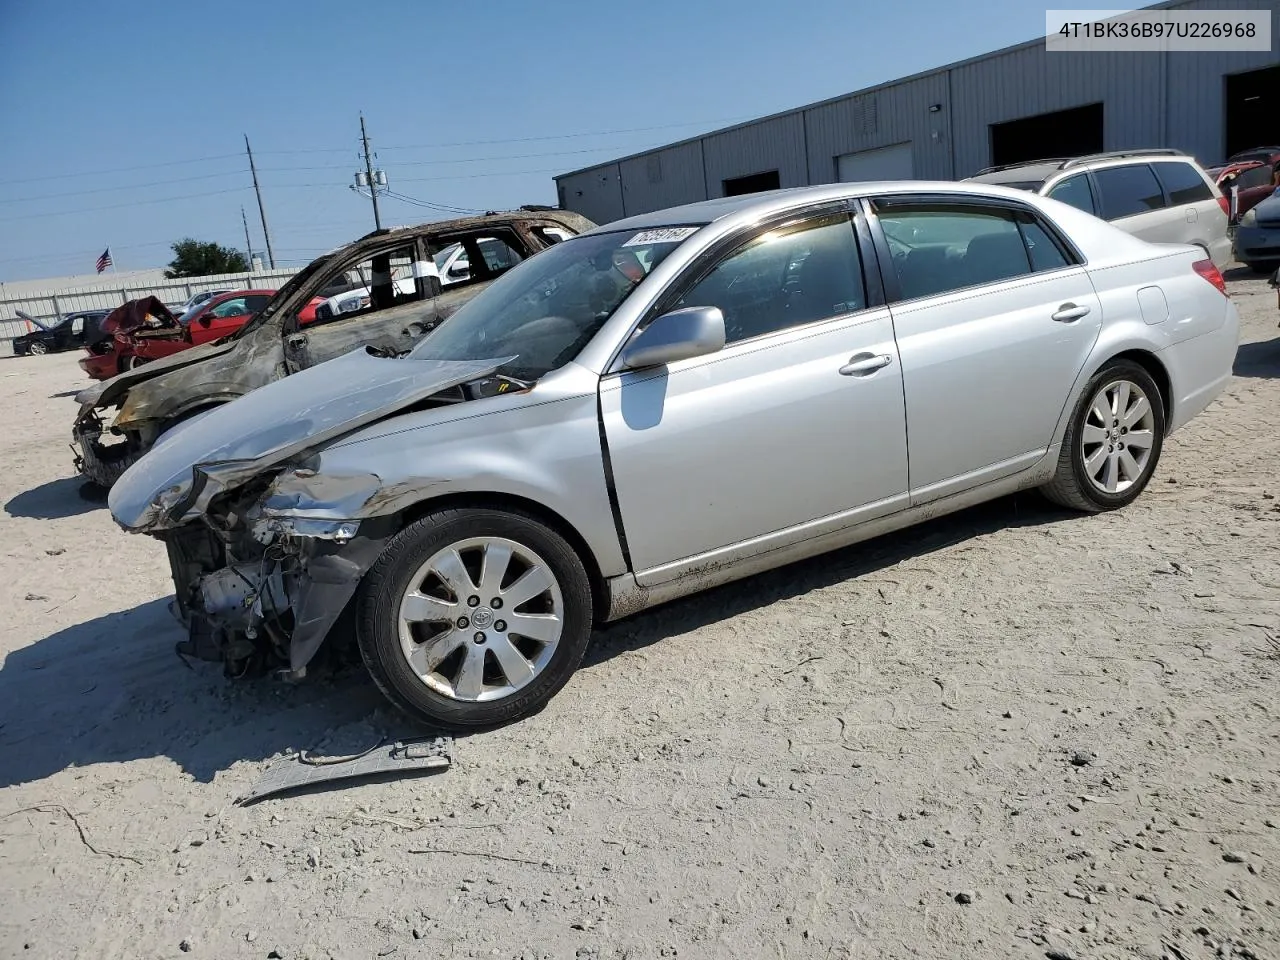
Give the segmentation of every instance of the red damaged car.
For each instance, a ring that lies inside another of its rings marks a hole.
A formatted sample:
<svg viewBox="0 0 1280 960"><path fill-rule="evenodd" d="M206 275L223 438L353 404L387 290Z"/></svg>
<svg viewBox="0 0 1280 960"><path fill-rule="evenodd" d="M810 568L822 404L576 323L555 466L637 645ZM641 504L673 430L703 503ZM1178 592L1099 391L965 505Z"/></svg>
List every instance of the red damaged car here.
<svg viewBox="0 0 1280 960"><path fill-rule="evenodd" d="M79 361L79 366L94 380L107 380L133 367L136 362L133 352L131 334L140 329L173 329L178 321L164 303L154 296L129 301L116 308L101 321L100 328L102 338L86 347L86 356Z"/></svg>
<svg viewBox="0 0 1280 960"><path fill-rule="evenodd" d="M237 332L256 314L261 311L275 294L275 289L231 291L217 295L208 301L189 310L177 319L177 328L143 328L135 330L131 336L131 350L136 358L134 365L168 356L191 347L219 340ZM299 324L305 325L315 320L317 307L325 301L316 296L299 312Z"/></svg>

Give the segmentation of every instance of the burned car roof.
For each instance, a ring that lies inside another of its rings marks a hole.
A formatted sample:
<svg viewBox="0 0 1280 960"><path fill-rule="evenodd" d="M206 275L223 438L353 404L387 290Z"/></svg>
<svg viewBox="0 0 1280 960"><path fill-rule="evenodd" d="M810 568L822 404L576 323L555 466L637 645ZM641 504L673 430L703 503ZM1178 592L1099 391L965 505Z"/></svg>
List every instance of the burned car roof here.
<svg viewBox="0 0 1280 960"><path fill-rule="evenodd" d="M521 209L377 230L321 256L290 278L254 318L225 338L137 366L75 395L80 407L73 429L77 468L89 480L108 487L168 429L185 418L365 345L385 355L403 354L511 266L571 234L584 234L596 225L576 213L554 209ZM317 293L336 284L366 291L364 296L351 299L353 306L303 323L298 315ZM433 259L438 243L458 242L471 248L465 275L444 281ZM479 245L492 229L507 251L492 261Z"/></svg>

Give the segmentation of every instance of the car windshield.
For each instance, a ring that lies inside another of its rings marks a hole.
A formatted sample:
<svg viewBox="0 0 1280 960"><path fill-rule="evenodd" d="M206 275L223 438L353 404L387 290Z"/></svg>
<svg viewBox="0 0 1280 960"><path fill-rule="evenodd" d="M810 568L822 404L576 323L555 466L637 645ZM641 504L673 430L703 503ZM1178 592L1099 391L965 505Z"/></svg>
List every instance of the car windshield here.
<svg viewBox="0 0 1280 960"><path fill-rule="evenodd" d="M556 244L510 270L463 307L411 352L412 358L460 361L514 356L499 372L520 380L535 380L575 358L639 282L699 227L679 226L670 228L618 231L575 238Z"/></svg>
<svg viewBox="0 0 1280 960"><path fill-rule="evenodd" d="M443 249L434 255L434 261L438 270L443 270L448 260L456 250L458 250L460 245L456 243Z"/></svg>

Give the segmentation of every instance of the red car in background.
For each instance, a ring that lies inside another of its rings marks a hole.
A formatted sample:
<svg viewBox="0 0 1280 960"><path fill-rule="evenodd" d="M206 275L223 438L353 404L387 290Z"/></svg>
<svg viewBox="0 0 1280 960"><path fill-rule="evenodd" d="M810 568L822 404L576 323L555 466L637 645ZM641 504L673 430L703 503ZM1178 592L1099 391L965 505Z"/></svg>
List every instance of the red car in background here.
<svg viewBox="0 0 1280 960"><path fill-rule="evenodd" d="M1233 212L1233 223L1237 221L1250 209L1272 194L1280 177L1280 164L1274 167L1264 160L1234 160L1206 169L1224 195L1229 198L1233 187L1237 188L1236 208Z"/></svg>
<svg viewBox="0 0 1280 960"><path fill-rule="evenodd" d="M237 290L223 293L192 309L177 319L177 328L139 329L130 334L128 348L134 357L133 366L176 353L189 348L218 340L235 333L253 316L262 310L274 295L276 290ZM315 321L317 307L325 300L315 296L299 313L299 324L306 325Z"/></svg>
<svg viewBox="0 0 1280 960"><path fill-rule="evenodd" d="M116 337L126 339L125 347L136 359L136 364L158 359L192 347L217 340L236 332L274 296L275 290L237 290L219 294L204 303L192 308L178 318L176 327L140 328Z"/></svg>
<svg viewBox="0 0 1280 960"><path fill-rule="evenodd" d="M175 328L177 320L165 304L153 295L127 302L111 311L100 323L101 338L86 346L86 356L79 361L79 366L94 380L107 380L135 365L136 359L133 355L130 337L133 331L145 328Z"/></svg>

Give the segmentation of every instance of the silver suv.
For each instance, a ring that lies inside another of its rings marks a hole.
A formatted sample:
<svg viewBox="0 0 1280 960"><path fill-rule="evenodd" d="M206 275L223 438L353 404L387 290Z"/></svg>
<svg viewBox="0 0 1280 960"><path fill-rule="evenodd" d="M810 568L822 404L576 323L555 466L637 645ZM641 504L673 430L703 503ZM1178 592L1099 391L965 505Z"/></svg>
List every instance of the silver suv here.
<svg viewBox="0 0 1280 960"><path fill-rule="evenodd" d="M1028 190L1064 202L1113 223L1116 227L1150 242L1194 244L1203 247L1220 270L1231 262L1231 243L1228 233L1229 201L1192 157L1171 148L1096 154L1069 159L1044 160L988 168L966 179Z"/></svg>

